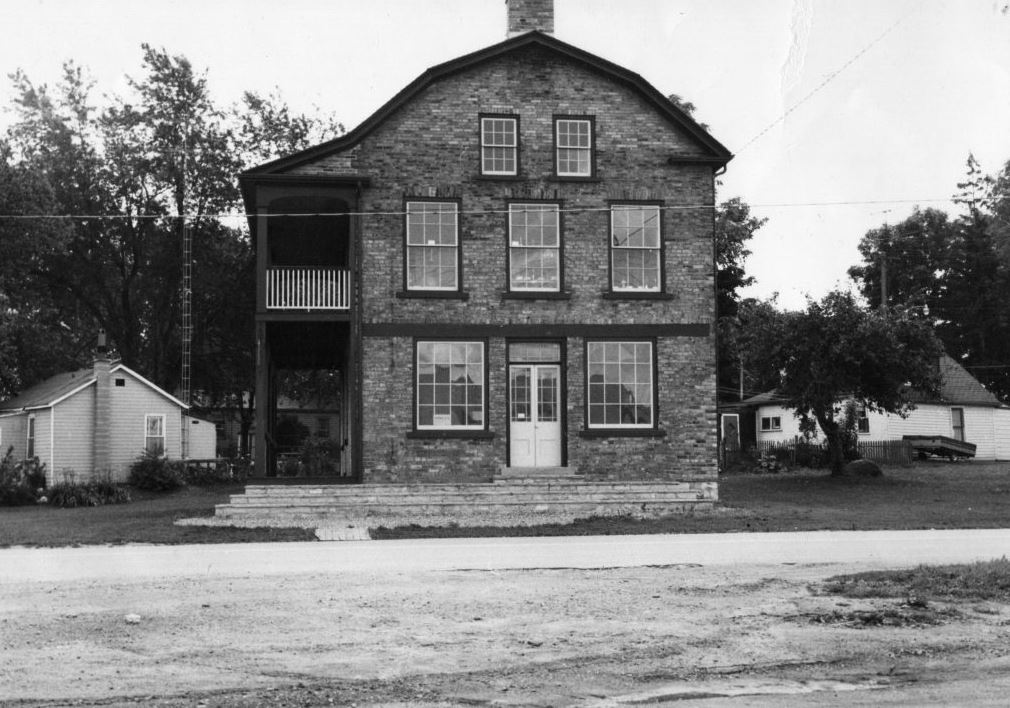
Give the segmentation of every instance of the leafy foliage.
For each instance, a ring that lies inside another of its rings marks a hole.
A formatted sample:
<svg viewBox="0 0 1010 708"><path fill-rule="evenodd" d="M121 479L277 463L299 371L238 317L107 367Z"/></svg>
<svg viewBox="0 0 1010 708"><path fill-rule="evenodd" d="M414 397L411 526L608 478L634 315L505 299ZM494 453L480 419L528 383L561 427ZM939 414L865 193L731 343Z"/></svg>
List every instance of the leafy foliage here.
<svg viewBox="0 0 1010 708"><path fill-rule="evenodd" d="M973 156L969 156L965 180L959 183L955 199L967 212L956 219L937 209L915 210L911 216L896 225L884 225L867 233L858 246L864 262L848 270L865 297L874 304L882 302L883 275L886 271L887 303L922 308L933 323L945 349L1004 401L1010 401L1010 321L1005 304L1010 292L1010 162L996 178L985 176Z"/></svg>
<svg viewBox="0 0 1010 708"><path fill-rule="evenodd" d="M904 414L911 406L911 390L934 393L939 385L938 361L942 351L929 323L913 310L898 308L867 310L861 307L850 293L832 292L819 302L809 302L806 311L780 313L767 308L749 322L741 337L748 360L780 372L777 391L784 399L784 405L797 413L802 431L813 432L818 426L825 435L833 474L840 474L845 458L844 401L875 410Z"/></svg>
<svg viewBox="0 0 1010 708"><path fill-rule="evenodd" d="M39 462L38 457L27 460L15 460L12 445L0 461L0 506L18 506L38 503L40 495L46 486L45 464Z"/></svg>
<svg viewBox="0 0 1010 708"><path fill-rule="evenodd" d="M65 508L102 506L108 504L118 504L130 502L130 491L125 487L107 480L92 480L85 482L64 481L53 485L47 492L48 503L53 506Z"/></svg>
<svg viewBox="0 0 1010 708"><path fill-rule="evenodd" d="M171 491L185 486L184 463L179 461L170 461L162 456L146 453L132 464L129 472L128 483L139 489L155 491Z"/></svg>

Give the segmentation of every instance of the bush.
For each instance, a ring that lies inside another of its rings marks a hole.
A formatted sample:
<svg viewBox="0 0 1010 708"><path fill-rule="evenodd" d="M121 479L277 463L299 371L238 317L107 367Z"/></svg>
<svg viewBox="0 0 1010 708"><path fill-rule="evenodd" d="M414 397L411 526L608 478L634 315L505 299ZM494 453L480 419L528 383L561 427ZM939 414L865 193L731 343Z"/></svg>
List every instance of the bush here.
<svg viewBox="0 0 1010 708"><path fill-rule="evenodd" d="M783 451L788 455L789 452L787 448L771 448L761 452L760 456L756 462L754 468L754 472L759 473L778 473L788 471L788 467L784 461L780 459Z"/></svg>
<svg viewBox="0 0 1010 708"><path fill-rule="evenodd" d="M33 504L37 503L42 494L46 484L45 464L39 462L38 457L27 460L14 461L12 445L0 461L0 506L16 506Z"/></svg>
<svg viewBox="0 0 1010 708"><path fill-rule="evenodd" d="M232 469L230 463L224 460L218 460L212 466L183 462L184 470L183 476L185 484L197 486L211 486L217 484L229 483L233 481Z"/></svg>
<svg viewBox="0 0 1010 708"><path fill-rule="evenodd" d="M162 456L146 453L131 464L128 480L129 484L139 489L155 491L171 491L185 486L185 472L183 463L170 461Z"/></svg>
<svg viewBox="0 0 1010 708"><path fill-rule="evenodd" d="M94 480L81 483L70 481L66 481L53 485L48 491L48 501L51 505L64 508L102 506L100 505L125 503L130 501L129 490L123 486L114 483L108 480Z"/></svg>

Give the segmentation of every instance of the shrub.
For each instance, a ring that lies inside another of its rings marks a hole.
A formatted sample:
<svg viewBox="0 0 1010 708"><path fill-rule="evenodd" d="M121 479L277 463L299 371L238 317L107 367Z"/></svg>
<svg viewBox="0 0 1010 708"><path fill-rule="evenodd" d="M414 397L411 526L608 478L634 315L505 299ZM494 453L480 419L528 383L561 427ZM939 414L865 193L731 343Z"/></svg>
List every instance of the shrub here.
<svg viewBox="0 0 1010 708"><path fill-rule="evenodd" d="M39 462L38 457L27 460L14 461L12 445L0 461L0 506L15 506L33 504L37 502L45 487L46 482L45 465Z"/></svg>
<svg viewBox="0 0 1010 708"><path fill-rule="evenodd" d="M102 506L100 505L125 503L130 501L129 490L123 486L107 480L94 480L86 482L65 481L54 485L48 490L48 501L51 505L64 508Z"/></svg>
<svg viewBox="0 0 1010 708"><path fill-rule="evenodd" d="M183 462L184 470L183 476L185 484L197 486L208 486L233 482L233 477L230 462L221 459L211 466L206 465Z"/></svg>
<svg viewBox="0 0 1010 708"><path fill-rule="evenodd" d="M185 486L184 467L182 463L170 461L165 458L154 454L146 453L131 464L128 480L129 484L139 489L155 491L169 491Z"/></svg>
<svg viewBox="0 0 1010 708"><path fill-rule="evenodd" d="M754 467L754 472L759 473L778 473L787 471L788 467L780 458L782 449L788 454L788 449L784 448L777 449L773 448L762 451Z"/></svg>

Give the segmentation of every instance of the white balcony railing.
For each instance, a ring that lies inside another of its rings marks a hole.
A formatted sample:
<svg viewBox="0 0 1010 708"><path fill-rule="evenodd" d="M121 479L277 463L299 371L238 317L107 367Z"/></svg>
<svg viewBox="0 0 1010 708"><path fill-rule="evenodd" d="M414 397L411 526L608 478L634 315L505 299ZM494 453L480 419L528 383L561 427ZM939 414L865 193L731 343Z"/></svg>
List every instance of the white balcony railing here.
<svg viewBox="0 0 1010 708"><path fill-rule="evenodd" d="M346 310L350 308L350 272L345 270L303 267L276 267L267 269L266 278L266 309L299 309Z"/></svg>

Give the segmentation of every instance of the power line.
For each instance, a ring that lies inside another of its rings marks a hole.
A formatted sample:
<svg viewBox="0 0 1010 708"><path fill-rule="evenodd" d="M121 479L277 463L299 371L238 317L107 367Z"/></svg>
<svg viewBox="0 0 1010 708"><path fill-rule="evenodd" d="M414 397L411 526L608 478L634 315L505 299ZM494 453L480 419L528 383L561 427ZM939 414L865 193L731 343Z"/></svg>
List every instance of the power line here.
<svg viewBox="0 0 1010 708"><path fill-rule="evenodd" d="M751 145L762 137L777 125L785 121L787 117L826 86L845 70L857 61L911 15L918 7L920 3L915 3L910 11L906 13L887 28L878 36L854 55L839 68L830 74L812 90L742 146L736 153L738 155L743 152Z"/></svg>
<svg viewBox="0 0 1010 708"><path fill-rule="evenodd" d="M202 218L215 219L293 218L316 217L371 217L404 216L409 212L403 210L388 211L358 211L303 213L271 213L267 214L245 213L201 213L177 215L149 214L0 214L1 220L34 220L57 219L90 220L143 220L198 219ZM795 202L775 202L747 204L752 209L794 208L848 206L872 206L890 204L948 203L952 201L951 197L936 198L865 200L850 200ZM718 209L722 205L707 203L671 205L644 205L667 211L711 210ZM505 215L511 213L509 209L479 209L475 210L450 210L429 213L447 213L463 215ZM581 207L559 208L558 213L572 213L611 212L611 206L598 207Z"/></svg>

